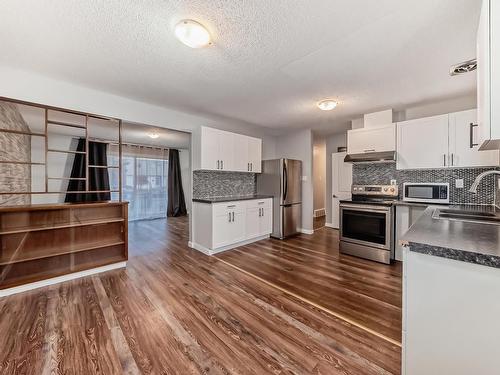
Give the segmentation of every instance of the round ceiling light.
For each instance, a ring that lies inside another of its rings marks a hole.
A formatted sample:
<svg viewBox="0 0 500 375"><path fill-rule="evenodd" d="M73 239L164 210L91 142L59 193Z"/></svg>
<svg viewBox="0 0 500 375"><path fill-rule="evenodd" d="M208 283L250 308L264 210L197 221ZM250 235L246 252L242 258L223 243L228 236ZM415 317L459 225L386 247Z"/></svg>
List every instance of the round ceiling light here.
<svg viewBox="0 0 500 375"><path fill-rule="evenodd" d="M159 133L155 130L153 131L151 131L147 133L148 136L153 139L157 139L159 137Z"/></svg>
<svg viewBox="0 0 500 375"><path fill-rule="evenodd" d="M207 29L201 24L193 20L185 19L176 24L175 29L175 34L178 39L184 44L192 48L199 48L204 47L210 44L211 40L210 35Z"/></svg>
<svg viewBox="0 0 500 375"><path fill-rule="evenodd" d="M330 99L324 99L326 100L322 100L317 103L318 108L324 111L329 111L334 109L337 105L338 104L337 101Z"/></svg>

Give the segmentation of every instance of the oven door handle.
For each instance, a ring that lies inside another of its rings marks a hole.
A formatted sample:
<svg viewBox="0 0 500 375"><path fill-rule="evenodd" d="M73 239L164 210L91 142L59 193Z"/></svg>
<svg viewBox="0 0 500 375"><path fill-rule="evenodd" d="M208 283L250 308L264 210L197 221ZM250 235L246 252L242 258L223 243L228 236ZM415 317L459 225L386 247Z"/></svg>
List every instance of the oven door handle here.
<svg viewBox="0 0 500 375"><path fill-rule="evenodd" d="M379 206L375 206L363 205L362 207L358 205L345 204L341 204L339 209L352 209L357 211L370 212L375 212L386 213L391 211L391 206L383 208Z"/></svg>

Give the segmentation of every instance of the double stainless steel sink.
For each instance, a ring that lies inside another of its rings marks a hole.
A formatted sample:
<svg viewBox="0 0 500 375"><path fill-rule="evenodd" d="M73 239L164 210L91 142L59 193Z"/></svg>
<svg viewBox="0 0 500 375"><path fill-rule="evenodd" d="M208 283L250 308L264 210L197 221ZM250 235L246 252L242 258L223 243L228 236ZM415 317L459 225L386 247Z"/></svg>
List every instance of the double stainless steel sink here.
<svg viewBox="0 0 500 375"><path fill-rule="evenodd" d="M488 224L500 225L500 215L494 212L481 211L477 210L469 209L450 209L435 209L432 216L435 219L445 219L457 221L472 222Z"/></svg>

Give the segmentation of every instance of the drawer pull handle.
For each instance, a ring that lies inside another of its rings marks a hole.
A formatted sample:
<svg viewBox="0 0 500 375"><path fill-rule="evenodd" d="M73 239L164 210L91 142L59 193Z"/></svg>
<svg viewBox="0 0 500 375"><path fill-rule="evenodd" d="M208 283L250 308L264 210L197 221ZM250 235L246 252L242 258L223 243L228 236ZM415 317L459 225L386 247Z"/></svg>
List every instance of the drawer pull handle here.
<svg viewBox="0 0 500 375"><path fill-rule="evenodd" d="M237 206L235 205L231 205L227 206L227 208L233 208Z"/></svg>

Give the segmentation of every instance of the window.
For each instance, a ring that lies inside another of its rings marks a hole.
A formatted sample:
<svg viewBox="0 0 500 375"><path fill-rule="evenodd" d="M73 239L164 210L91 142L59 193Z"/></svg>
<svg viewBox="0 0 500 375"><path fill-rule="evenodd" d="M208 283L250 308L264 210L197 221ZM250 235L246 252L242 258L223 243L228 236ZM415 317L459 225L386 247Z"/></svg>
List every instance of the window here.
<svg viewBox="0 0 500 375"><path fill-rule="evenodd" d="M160 218L166 217L167 207L168 165L168 150L158 148L143 146L122 145L122 184L123 200L129 202L129 221ZM117 155L117 152L112 153Z"/></svg>

